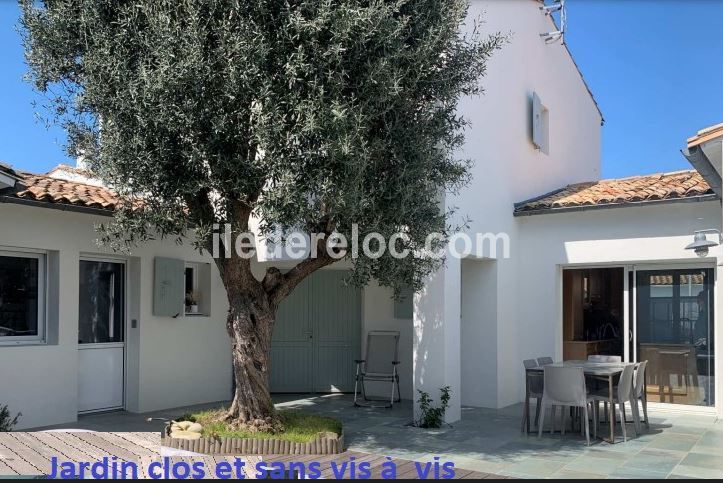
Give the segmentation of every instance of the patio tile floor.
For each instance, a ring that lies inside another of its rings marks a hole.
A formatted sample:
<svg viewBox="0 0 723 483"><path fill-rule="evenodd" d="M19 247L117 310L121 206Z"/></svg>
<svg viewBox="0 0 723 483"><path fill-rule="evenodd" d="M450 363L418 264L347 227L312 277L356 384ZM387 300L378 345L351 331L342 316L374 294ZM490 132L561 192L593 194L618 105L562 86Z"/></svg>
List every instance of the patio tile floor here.
<svg viewBox="0 0 723 483"><path fill-rule="evenodd" d="M591 479L618 478L723 478L723 423L717 423L715 416L684 414L669 411L651 410L651 428L636 436L632 424L628 425L629 439L627 443L610 444L597 440L588 448L582 436L575 432L564 435L544 433L542 438L521 433L519 429L522 406L518 405L499 410L464 408L461 422L438 430L423 430L409 426L412 416L412 405L407 400L391 409L353 408L351 397L344 395L318 396L288 396L276 397L278 407L304 409L341 419L344 424L346 441L350 450L407 459L427 461L438 455L443 460L453 461L458 468L520 478ZM106 431L160 431L162 424L144 422L148 416L171 417L186 412L189 407L146 414L113 413L82 416L77 423L61 426ZM198 407L213 407L223 403L218 403Z"/></svg>
<svg viewBox="0 0 723 483"><path fill-rule="evenodd" d="M280 407L301 408L338 417L345 422L347 443L350 449L388 455L394 457L418 458L431 455L454 461L456 467L522 478L646 479L653 478L723 478L723 425L710 415L696 415L671 411L651 410L651 428L636 436L632 424L628 425L629 440L624 444L618 427L619 443L613 445L597 440L588 448L580 433L554 434L544 433L542 438L521 433L519 427L522 410L521 405L498 410L464 408L461 421L448 428L427 432L407 425L412 419L411 403L403 402L392 410L360 408L353 408L349 396L289 397L278 398Z"/></svg>

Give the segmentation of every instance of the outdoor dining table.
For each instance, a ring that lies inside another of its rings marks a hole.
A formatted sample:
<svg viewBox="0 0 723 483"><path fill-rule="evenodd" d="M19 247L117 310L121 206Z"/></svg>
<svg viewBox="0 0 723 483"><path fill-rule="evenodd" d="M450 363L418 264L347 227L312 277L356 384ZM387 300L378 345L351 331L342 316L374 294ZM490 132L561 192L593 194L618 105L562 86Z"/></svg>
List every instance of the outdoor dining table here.
<svg viewBox="0 0 723 483"><path fill-rule="evenodd" d="M544 367L581 367L586 377L593 377L607 380L609 388L609 399L608 403L610 408L614 408L614 384L615 378L621 374L625 366L625 363L599 363L595 362L571 360L527 369L525 373L529 376L532 373L544 373ZM615 444L615 439L614 434L615 430L616 418L615 411L611 409L609 418L610 426L610 439L602 437L607 443ZM527 414L529 414L529 398L526 398L526 406ZM529 377L525 387L529 392Z"/></svg>

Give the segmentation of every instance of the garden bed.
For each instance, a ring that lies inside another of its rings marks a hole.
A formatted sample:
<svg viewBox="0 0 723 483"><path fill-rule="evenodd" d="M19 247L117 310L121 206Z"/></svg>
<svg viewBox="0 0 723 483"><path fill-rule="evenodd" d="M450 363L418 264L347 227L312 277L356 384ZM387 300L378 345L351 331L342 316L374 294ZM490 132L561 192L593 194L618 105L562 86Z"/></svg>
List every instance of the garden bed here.
<svg viewBox="0 0 723 483"><path fill-rule="evenodd" d="M335 419L292 410L278 412L284 427L284 432L273 433L240 431L229 426L220 419L224 409L187 414L177 419L197 422L203 426L200 439L186 439L166 437L163 443L167 447L205 454L232 455L237 454L260 455L310 454L320 455L337 454L344 452L344 439L341 422Z"/></svg>

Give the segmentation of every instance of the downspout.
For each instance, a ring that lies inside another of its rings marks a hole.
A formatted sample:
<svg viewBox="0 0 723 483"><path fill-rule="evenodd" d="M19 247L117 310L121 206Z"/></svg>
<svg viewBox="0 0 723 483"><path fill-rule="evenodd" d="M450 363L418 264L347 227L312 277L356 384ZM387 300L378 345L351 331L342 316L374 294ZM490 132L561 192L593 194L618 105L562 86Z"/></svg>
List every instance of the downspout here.
<svg viewBox="0 0 723 483"><path fill-rule="evenodd" d="M720 197L722 192L722 184L721 176L714 167L713 164L700 146L692 146L681 151L682 153L691 164L703 177L710 186L713 191Z"/></svg>

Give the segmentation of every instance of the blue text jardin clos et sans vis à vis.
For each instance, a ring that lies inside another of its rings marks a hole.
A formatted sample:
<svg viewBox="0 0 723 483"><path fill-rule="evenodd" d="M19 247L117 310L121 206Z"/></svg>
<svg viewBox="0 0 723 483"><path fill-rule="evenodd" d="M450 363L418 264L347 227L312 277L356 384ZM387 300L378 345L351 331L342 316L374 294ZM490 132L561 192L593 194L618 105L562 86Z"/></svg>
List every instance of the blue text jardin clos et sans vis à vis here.
<svg viewBox="0 0 723 483"><path fill-rule="evenodd" d="M250 469L242 458L214 463L214 467L210 468L202 461L174 461L168 456L148 464L144 472L152 479L201 479L213 474L217 479L246 479L248 474L253 474L258 479L287 479L291 478L312 479L320 479L324 470L331 473L323 476L327 479L369 479L373 478L371 463L352 457L344 461L322 463L317 461L307 462L258 462ZM142 471L137 462L123 461L114 456L103 458L94 462L73 462L60 460L56 457L51 458L51 468L50 479L138 479ZM454 462L444 461L435 456L432 461L412 463L419 479L453 479L455 475ZM379 476L383 479L397 479L397 465L390 456L379 467Z"/></svg>

